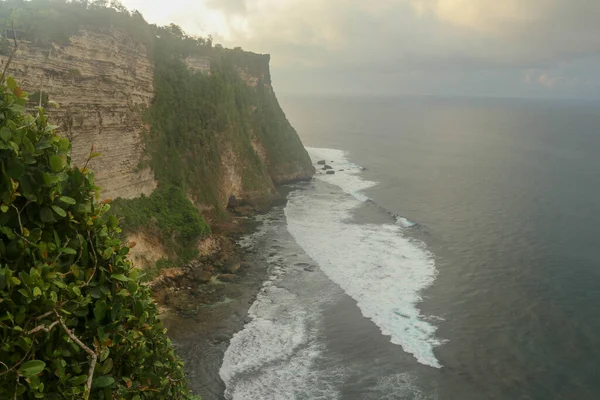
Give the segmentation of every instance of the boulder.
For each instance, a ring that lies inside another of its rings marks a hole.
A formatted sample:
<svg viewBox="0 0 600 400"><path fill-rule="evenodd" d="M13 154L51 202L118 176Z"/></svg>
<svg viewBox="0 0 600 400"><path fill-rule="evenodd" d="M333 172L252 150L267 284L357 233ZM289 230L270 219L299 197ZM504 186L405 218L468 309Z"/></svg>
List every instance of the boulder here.
<svg viewBox="0 0 600 400"><path fill-rule="evenodd" d="M230 282L236 279L236 275L230 274L221 274L217 276L217 279L224 282Z"/></svg>
<svg viewBox="0 0 600 400"><path fill-rule="evenodd" d="M325 165L326 163L326 161L325 160L321 160L316 163L319 165Z"/></svg>
<svg viewBox="0 0 600 400"><path fill-rule="evenodd" d="M225 263L224 268L226 271L232 274L234 274L240 269L241 265L240 261L230 260Z"/></svg>
<svg viewBox="0 0 600 400"><path fill-rule="evenodd" d="M211 279L213 274L209 271L204 269L196 269L198 270L194 270L193 275L192 275L194 280L201 283L208 283Z"/></svg>
<svg viewBox="0 0 600 400"><path fill-rule="evenodd" d="M334 169L329 165L323 165L325 166L321 169L325 170L329 170Z"/></svg>
<svg viewBox="0 0 600 400"><path fill-rule="evenodd" d="M334 175L335 173L335 171L331 170L329 170L325 173L329 175Z"/></svg>

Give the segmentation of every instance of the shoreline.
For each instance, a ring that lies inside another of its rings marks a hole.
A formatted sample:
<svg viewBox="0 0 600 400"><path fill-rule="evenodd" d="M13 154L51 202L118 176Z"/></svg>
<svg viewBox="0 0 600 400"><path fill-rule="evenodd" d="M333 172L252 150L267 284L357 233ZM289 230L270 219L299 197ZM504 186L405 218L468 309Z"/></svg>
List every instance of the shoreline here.
<svg viewBox="0 0 600 400"><path fill-rule="evenodd" d="M252 238L253 234L257 233L266 220L274 218L278 214L283 215L283 205L279 204L272 207L264 213L258 212L248 217L236 217L243 227L235 232L225 232L216 235L230 242L231 247L224 251L220 250L211 256L238 260L241 266L231 281L221 282L214 279L207 283L195 282L196 288L191 286L180 288L167 287L159 290L173 292L183 297L188 309L176 309L172 304L168 306L160 305L163 323L178 355L182 358L189 386L195 394L201 395L204 400L224 399L225 386L220 377L219 372L225 352L233 335L242 330L245 324L250 321L248 311L256 299L257 295L268 275L268 249L263 249L256 237ZM245 247L239 243L244 239L249 240L251 246Z"/></svg>

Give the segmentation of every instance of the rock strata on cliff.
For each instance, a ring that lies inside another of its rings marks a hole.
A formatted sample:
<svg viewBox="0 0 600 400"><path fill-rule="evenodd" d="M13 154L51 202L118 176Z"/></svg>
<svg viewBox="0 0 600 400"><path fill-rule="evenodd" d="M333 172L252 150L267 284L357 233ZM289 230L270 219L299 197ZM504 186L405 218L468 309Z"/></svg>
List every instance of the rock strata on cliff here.
<svg viewBox="0 0 600 400"><path fill-rule="evenodd" d="M20 41L18 53L12 61L8 72L20 82L25 90L31 94L40 90L48 94L49 99L60 104L60 109L48 109L51 121L59 127L59 133L72 139L73 147L72 156L74 165L84 165L92 145L103 156L90 161L90 167L96 172L96 183L103 188L102 196L106 198L113 197L131 198L151 193L156 186L153 173L149 168L137 168L144 157L142 111L148 108L154 95L153 82L153 63L149 57L147 49L127 35L117 30L102 33L84 30L70 39L71 44L66 46L54 44L49 48L37 48L24 41ZM2 66L7 60L7 56L0 56Z"/></svg>
<svg viewBox="0 0 600 400"><path fill-rule="evenodd" d="M96 30L82 28L64 44L51 43L40 48L22 39L19 49L8 70L30 94L42 93L61 107L48 109L51 122L59 126L58 133L69 137L73 144L72 158L75 165L84 165L92 146L103 156L91 160L89 167L95 171L97 185L103 188L102 197L131 199L152 193L158 184L179 186L185 189L189 199L200 209L226 210L228 199L233 196L244 201L260 203L275 198L275 185L311 178L314 171L306 150L279 105L272 87L269 68L270 57L238 50L229 50L200 45L196 47L197 54L185 55L162 44L159 39L149 48L122 30L114 28ZM8 57L0 55L0 63L6 64Z"/></svg>

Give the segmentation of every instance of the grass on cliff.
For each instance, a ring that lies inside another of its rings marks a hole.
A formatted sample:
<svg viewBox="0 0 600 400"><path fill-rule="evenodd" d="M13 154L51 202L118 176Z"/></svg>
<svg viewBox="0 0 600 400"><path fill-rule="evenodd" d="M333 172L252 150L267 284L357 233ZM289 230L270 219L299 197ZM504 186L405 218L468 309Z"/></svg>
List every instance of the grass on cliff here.
<svg viewBox="0 0 600 400"><path fill-rule="evenodd" d="M149 196L143 195L139 198L127 200L123 199L116 199L112 204L111 212L122 218L121 225L125 232L134 232L144 230L157 232L161 241L179 261L185 262L197 256L196 244L199 239L212 233L210 228L200 213L187 198L180 188L172 186L160 187Z"/></svg>
<svg viewBox="0 0 600 400"><path fill-rule="evenodd" d="M264 147L268 155L270 162L269 167L272 176L293 173L299 166L303 166L308 171L313 167L307 152L295 130L288 121L275 96L269 86L259 85L256 90L257 106L255 114L255 119L256 133Z"/></svg>

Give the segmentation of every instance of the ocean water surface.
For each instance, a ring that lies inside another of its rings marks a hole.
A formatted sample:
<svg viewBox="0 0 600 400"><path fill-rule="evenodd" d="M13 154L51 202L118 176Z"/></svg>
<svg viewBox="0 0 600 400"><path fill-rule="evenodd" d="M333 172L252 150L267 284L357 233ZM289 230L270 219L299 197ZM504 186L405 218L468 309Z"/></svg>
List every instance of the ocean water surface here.
<svg viewBox="0 0 600 400"><path fill-rule="evenodd" d="M236 399L600 399L600 254L597 250L600 237L600 105L591 103L509 100L409 98L401 99L332 98L284 98L281 104L306 145L314 162L325 160L336 173L328 176L320 167L314 181L294 187L281 217L266 224L258 235L274 250L270 259L272 273L251 309L251 321L230 343L220 373L227 387L226 398Z"/></svg>

